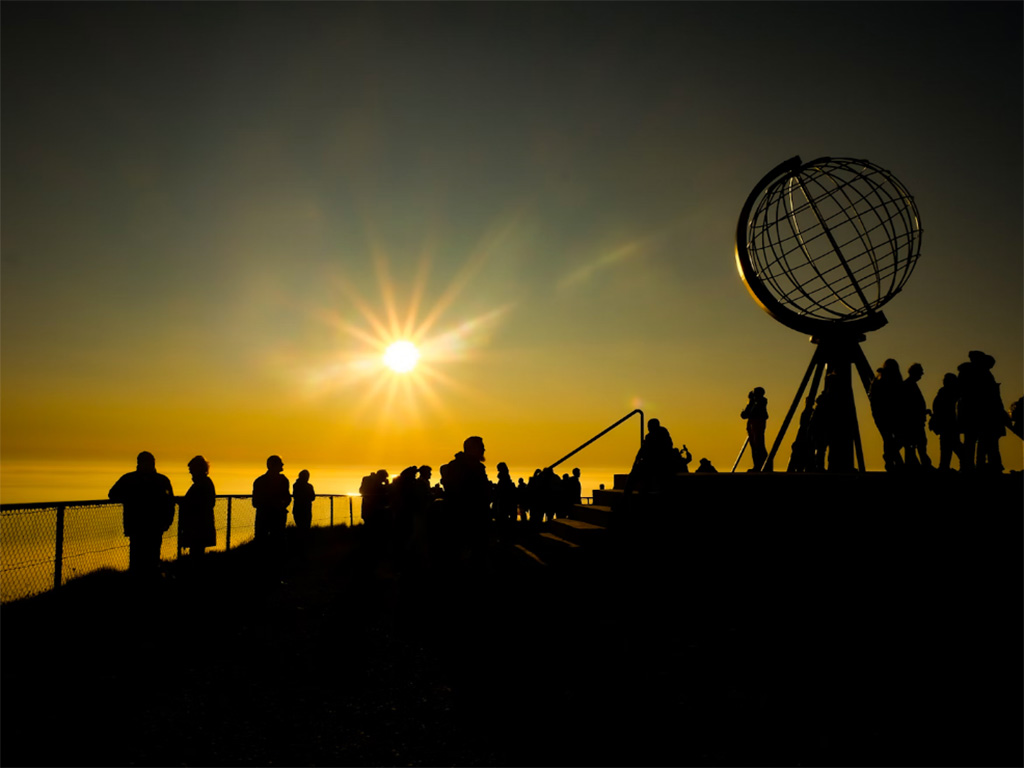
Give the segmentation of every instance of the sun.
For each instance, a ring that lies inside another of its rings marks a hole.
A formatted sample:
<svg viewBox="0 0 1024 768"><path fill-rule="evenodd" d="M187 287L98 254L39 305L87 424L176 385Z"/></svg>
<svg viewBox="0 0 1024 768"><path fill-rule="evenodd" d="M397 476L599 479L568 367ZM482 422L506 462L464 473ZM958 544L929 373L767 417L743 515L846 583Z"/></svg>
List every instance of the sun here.
<svg viewBox="0 0 1024 768"><path fill-rule="evenodd" d="M420 352L412 342L405 340L401 340L393 343L387 348L383 356L383 361L388 368L397 373L407 373L415 367L420 357Z"/></svg>
<svg viewBox="0 0 1024 768"><path fill-rule="evenodd" d="M404 424L422 427L423 408L429 410L433 419L450 420L453 416L446 393L458 398L460 407L470 400L490 403L487 393L474 388L463 377L444 371L447 366L477 360L514 304L504 303L454 321L445 328L438 328L444 315L452 309L461 293L513 226L514 222L485 237L478 250L471 253L448 284L428 290L434 250L425 246L416 267L404 264L401 283L391 278L387 251L371 242L371 257L380 293L380 306L374 306L368 286L359 287L343 274L330 274L329 285L340 294L332 307L312 308L316 318L337 332L338 349L314 360L304 380L307 395L314 398L329 397L342 390L361 390L361 395L352 402L353 419L365 419L366 414L378 414L381 435L400 417ZM423 301L427 295L433 298L428 305Z"/></svg>

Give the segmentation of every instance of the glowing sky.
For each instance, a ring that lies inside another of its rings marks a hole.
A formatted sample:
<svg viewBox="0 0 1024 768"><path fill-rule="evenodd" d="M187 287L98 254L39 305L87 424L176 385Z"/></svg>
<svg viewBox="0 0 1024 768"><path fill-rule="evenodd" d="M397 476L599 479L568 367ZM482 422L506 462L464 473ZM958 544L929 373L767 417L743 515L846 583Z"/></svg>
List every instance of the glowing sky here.
<svg viewBox="0 0 1024 768"><path fill-rule="evenodd" d="M485 436L488 460L542 467L636 407L662 420L676 440L728 471L746 434L739 413L755 385L768 391L771 442L814 350L806 338L774 321L752 302L732 258L736 219L749 190L774 165L794 155L866 158L896 174L917 200L924 228L923 255L903 294L884 308L890 325L870 335L863 348L873 368L889 357L924 364L927 400L973 348L993 354L1006 406L1024 392L1024 211L1022 7L1021 3L444 3L2 3L2 224L0 326L2 459L123 457L128 467L143 448L176 465L201 452L211 459L329 462L391 468L446 461L470 433ZM578 461L629 466L638 437L631 425L582 453ZM413 371L400 375L383 366L384 349L403 337L416 342L422 356ZM869 467L881 468L881 448L862 399L858 404ZM1012 436L1002 441L1007 467L1021 469L1021 442Z"/></svg>

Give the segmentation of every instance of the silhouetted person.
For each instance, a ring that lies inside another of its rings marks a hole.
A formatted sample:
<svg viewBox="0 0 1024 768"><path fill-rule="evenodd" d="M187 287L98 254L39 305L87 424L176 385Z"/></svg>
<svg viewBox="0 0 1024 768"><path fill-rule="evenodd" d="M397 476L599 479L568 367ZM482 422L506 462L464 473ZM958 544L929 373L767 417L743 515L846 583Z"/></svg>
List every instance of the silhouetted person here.
<svg viewBox="0 0 1024 768"><path fill-rule="evenodd" d="M188 549L190 558L200 557L207 547L216 546L216 532L214 514L216 495L214 484L209 476L209 464L203 456L198 455L189 461L187 466L192 478L192 484L181 501L179 514L178 535L179 547Z"/></svg>
<svg viewBox="0 0 1024 768"><path fill-rule="evenodd" d="M545 520L549 522L556 519L558 508L562 504L561 489L562 481L550 466L535 473L535 480L530 484L531 495L530 504L531 510L530 517L531 527L536 531Z"/></svg>
<svg viewBox="0 0 1024 768"><path fill-rule="evenodd" d="M312 514L312 506L316 496L314 487L309 482L310 474L308 470L302 469L292 487L292 496L293 500L292 513L295 526L302 534L311 529Z"/></svg>
<svg viewBox="0 0 1024 768"><path fill-rule="evenodd" d="M255 525L255 537L257 541L280 540L284 533L287 521L287 513L291 498L288 478L282 474L283 462L279 456L273 455L266 460L267 472L257 478L253 483L252 502L256 510Z"/></svg>
<svg viewBox="0 0 1024 768"><path fill-rule="evenodd" d="M999 440L1006 435L1006 427L1010 421L1002 401L1000 385L995 379L992 370L996 361L991 355L978 352L979 359L981 392L981 423L978 436L978 444L977 467L992 472L1000 473L1004 470L999 447Z"/></svg>
<svg viewBox="0 0 1024 768"><path fill-rule="evenodd" d="M689 465L692 461L692 455L685 444L681 448L676 450L677 456L675 460L676 467L676 471L680 473L689 473Z"/></svg>
<svg viewBox="0 0 1024 768"><path fill-rule="evenodd" d="M893 359L887 359L877 371L869 391L869 398L872 415L883 441L883 457L886 471L898 470L904 466L900 452L901 442L901 432L902 378L897 361Z"/></svg>
<svg viewBox="0 0 1024 768"><path fill-rule="evenodd" d="M387 470L381 469L369 474L363 478L360 486L361 504L361 516L364 523L375 535L382 534L387 531L387 490L389 483Z"/></svg>
<svg viewBox="0 0 1024 768"><path fill-rule="evenodd" d="M391 530L392 546L400 567L405 567L412 550L414 529L422 500L421 487L417 480L418 466L409 466L402 470L388 489L388 495L392 524Z"/></svg>
<svg viewBox="0 0 1024 768"><path fill-rule="evenodd" d="M951 459L954 454L959 458L961 450L960 433L957 414L957 402L959 398L959 388L957 375L950 373L946 373L943 379L943 385L938 391L932 403L932 415L929 426L932 432L939 436L939 443L940 453L938 469L944 471L950 470Z"/></svg>
<svg viewBox="0 0 1024 768"><path fill-rule="evenodd" d="M672 439L669 432L656 417L648 420L648 431L635 458L626 486L627 493L634 490L647 491L658 491L662 489L675 469L675 455Z"/></svg>
<svg viewBox="0 0 1024 768"><path fill-rule="evenodd" d="M422 465L418 469L414 486L416 499L413 515L411 554L417 567L429 568L434 554L433 539L435 519L438 511L442 505L436 503L437 495L435 488L431 486L432 468L427 465Z"/></svg>
<svg viewBox="0 0 1024 768"><path fill-rule="evenodd" d="M518 507L518 492L516 486L511 477L508 467L504 461L497 465L497 479L494 486L493 516L497 527L499 537L505 537L509 535L512 525L516 522Z"/></svg>
<svg viewBox="0 0 1024 768"><path fill-rule="evenodd" d="M580 468L573 468L571 477L567 478L567 495L570 506L577 505L582 503L582 495L581 472Z"/></svg>
<svg viewBox="0 0 1024 768"><path fill-rule="evenodd" d="M829 449L835 438L837 415L837 405L834 388L831 384L835 379L835 371L830 371L826 376L824 385L821 393L817 398L810 416L809 427L809 438L812 452L810 464L806 471L822 472L826 471L826 461Z"/></svg>
<svg viewBox="0 0 1024 768"><path fill-rule="evenodd" d="M136 471L124 474L107 493L110 500L123 504L123 534L129 538L129 571L140 576L154 576L158 574L163 533L172 525L174 514L175 502L171 483L167 477L156 472L154 456L145 450L138 455Z"/></svg>
<svg viewBox="0 0 1024 768"><path fill-rule="evenodd" d="M813 454L809 471L850 472L854 467L853 447L855 439L856 419L850 377L842 376L833 367L825 376L821 394L817 398L809 421L809 435Z"/></svg>
<svg viewBox="0 0 1024 768"><path fill-rule="evenodd" d="M699 461L699 465L695 472L696 473L717 473L717 469L712 464L710 460L706 458L701 458Z"/></svg>
<svg viewBox="0 0 1024 768"><path fill-rule="evenodd" d="M529 489L523 477L519 477L517 485L517 498L519 517L520 521L525 524L528 520L529 506Z"/></svg>
<svg viewBox="0 0 1024 768"><path fill-rule="evenodd" d="M432 499L434 495L431 485L432 469L429 465L421 465L418 470L417 482L419 483L421 493L423 494L424 498L428 497Z"/></svg>
<svg viewBox="0 0 1024 768"><path fill-rule="evenodd" d="M741 413L741 418L745 419L753 465L750 471L761 471L767 456L767 450L765 444L765 437L766 423L768 418L767 403L764 388L757 387L748 394L748 403Z"/></svg>
<svg viewBox="0 0 1024 768"><path fill-rule="evenodd" d="M797 434L791 446L791 453L789 462L787 466L787 472L809 472L814 470L816 449L813 428L814 415L816 408L816 402L811 394L804 401L804 407L801 412Z"/></svg>
<svg viewBox="0 0 1024 768"><path fill-rule="evenodd" d="M529 527L536 531L544 520L544 513L543 509L544 503L541 497L541 485L543 484L542 473L540 469L535 469L534 474L530 475L529 480L526 484L526 507L529 511Z"/></svg>
<svg viewBox="0 0 1024 768"><path fill-rule="evenodd" d="M961 454L961 469L968 471L976 469L1001 473L1003 468L997 440L1004 436L1008 418L1002 404L999 386L991 371L995 363L995 358L975 349L968 354L969 362L959 365L960 399L958 403L959 425L963 435L963 446Z"/></svg>
<svg viewBox="0 0 1024 768"><path fill-rule="evenodd" d="M914 363L908 369L907 377L903 383L902 395L903 441L906 465L928 468L933 465L927 453L926 419L931 412L919 387L918 383L923 375L923 367L918 363Z"/></svg>
<svg viewBox="0 0 1024 768"><path fill-rule="evenodd" d="M1024 439L1024 395L1012 403L1009 409L1008 414L1010 422L1009 425L1012 432L1022 439Z"/></svg>
<svg viewBox="0 0 1024 768"><path fill-rule="evenodd" d="M483 439L478 436L471 436L464 441L463 448L446 467L443 473L446 506L452 522L462 558L471 558L481 554L490 533L490 506L491 486L484 463L485 449Z"/></svg>
<svg viewBox="0 0 1024 768"><path fill-rule="evenodd" d="M569 516L569 512L572 505L572 494L570 486L570 477L568 473L563 473L559 479L555 508L554 509L556 518L564 518Z"/></svg>

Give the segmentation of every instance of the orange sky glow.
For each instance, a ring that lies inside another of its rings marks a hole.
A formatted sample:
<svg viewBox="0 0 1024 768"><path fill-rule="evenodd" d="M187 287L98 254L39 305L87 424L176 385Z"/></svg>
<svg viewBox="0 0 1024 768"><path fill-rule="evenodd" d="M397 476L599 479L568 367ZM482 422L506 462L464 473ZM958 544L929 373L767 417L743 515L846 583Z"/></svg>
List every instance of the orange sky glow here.
<svg viewBox="0 0 1024 768"><path fill-rule="evenodd" d="M892 171L915 196L924 227L922 256L903 293L884 308L889 324L869 335L862 348L874 369L886 358L922 363L927 401L972 348L994 355L1005 406L1024 394L1024 191L1021 5L1005 4L372 4L105 4L88 9L20 3L3 9L3 219L0 259L0 494L13 502L17 467L40 462L108 462L129 471L141 449L155 453L160 470L181 472L193 454L260 472L266 456L279 453L293 473L305 465L390 469L449 461L469 434L485 437L488 466L544 467L635 408L660 419L679 443L728 472L743 443L746 393L761 385L769 396L769 447L814 352L807 338L775 322L750 300L732 255L737 216L751 187L773 166L794 155L864 157ZM633 420L562 466L629 467L640 439ZM868 469L882 469L881 445L862 392L857 403ZM384 365L385 351L399 339L413 342L421 357L403 374ZM1024 469L1022 442L1011 434L1001 442L1006 469ZM907 15L927 16L929 33L906 38ZM789 60L781 40L800 40L800 67ZM98 477L91 485L102 498L116 477ZM795 426L784 440L777 464L787 462Z"/></svg>

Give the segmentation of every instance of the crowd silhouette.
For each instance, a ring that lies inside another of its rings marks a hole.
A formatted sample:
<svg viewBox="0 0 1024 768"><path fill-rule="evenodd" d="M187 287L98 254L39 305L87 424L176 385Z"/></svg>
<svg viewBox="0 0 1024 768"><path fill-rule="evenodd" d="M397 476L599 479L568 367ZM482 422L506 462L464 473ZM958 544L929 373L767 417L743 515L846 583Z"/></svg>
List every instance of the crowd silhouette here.
<svg viewBox="0 0 1024 768"><path fill-rule="evenodd" d="M968 354L968 360L958 366L956 373L946 372L930 406L921 387L926 372L920 363L911 363L904 378L897 360L889 358L877 370L867 389L872 419L882 439L884 469L889 472L920 471L954 471L952 459L956 458L961 472L1003 472L999 441L1009 430L1024 440L1024 430L1021 426L1021 400L1016 401L1007 412L1004 407L998 384L992 372L996 359L976 349ZM833 369L825 377L822 391L816 400L807 397L788 467L789 472L849 471L852 467L849 456L836 462L836 454L850 445L857 427L851 399L839 390L845 385ZM928 432L938 436L938 464L934 463L928 448Z"/></svg>
<svg viewBox="0 0 1024 768"><path fill-rule="evenodd" d="M364 476L361 483L362 517L374 545L380 554L393 560L397 568L419 570L453 564L473 568L481 567L492 546L538 531L542 524L567 515L571 506L582 502L581 471L577 468L559 477L551 467L536 470L527 482L522 476L515 482L505 461L496 465L496 478L492 481L488 475L485 462L485 443L478 435L465 439L461 450L439 468L439 482L431 484L433 470L429 465L405 467L393 480L387 470L379 469Z"/></svg>
<svg viewBox="0 0 1024 768"><path fill-rule="evenodd" d="M887 359L877 371L869 391L872 415L883 437L883 457L887 471L935 469L927 449L927 434L929 430L939 437L939 458L937 470L951 472L953 456L957 458L960 472L989 472L1000 473L1004 470L998 441L1007 434L1007 428L1023 438L1020 426L1020 399L1009 412L1004 408L999 385L992 371L996 361L992 356L977 350L969 351L968 360L957 366L957 373L946 372L929 408L919 386L925 371L919 363L912 363L903 379L897 360Z"/></svg>
<svg viewBox="0 0 1024 768"><path fill-rule="evenodd" d="M441 561L480 564L493 544L512 540L521 533L537 533L545 523L569 515L573 506L583 502L579 467L559 476L552 467L538 468L528 479L513 480L507 463L498 462L493 483L487 475L484 439L472 435L439 471L439 482L432 484L433 468L427 465L405 467L393 480L385 468L368 473L361 480L362 520L373 542L403 567L424 568ZM946 372L929 408L921 387L926 371L920 363L910 364L905 379L895 358L883 361L868 389L871 415L882 437L885 471L953 471L954 457L962 473L1004 471L998 442L1009 431L1024 440L1024 396L1005 409L994 373L995 358L975 349L955 372ZM216 494L208 460L198 454L187 463L192 482L184 497L176 500L169 478L157 472L154 455L145 450L137 456L137 469L120 477L108 493L110 499L123 505L123 534L129 538L129 572L148 578L158 571L163 535L173 523L176 502L180 510L178 544L197 562L207 548L217 546L214 513ZM309 533L316 494L308 470L302 470L290 486L281 457L274 454L266 459L266 472L253 480L252 503L255 510L255 540L263 551L279 552L283 547L289 506L300 541ZM838 396L835 371L827 373L820 396L807 399L788 472L826 471L826 458L835 446L848 443L853 420L843 409L847 399ZM627 479L625 493L661 493L675 475L687 473L693 457L686 445L676 449L668 429L652 417ZM752 389L740 417L745 420L754 471L766 471L765 427L768 415L764 388ZM938 464L934 465L928 451L928 431L938 436ZM710 459L700 458L695 473L717 473Z"/></svg>

